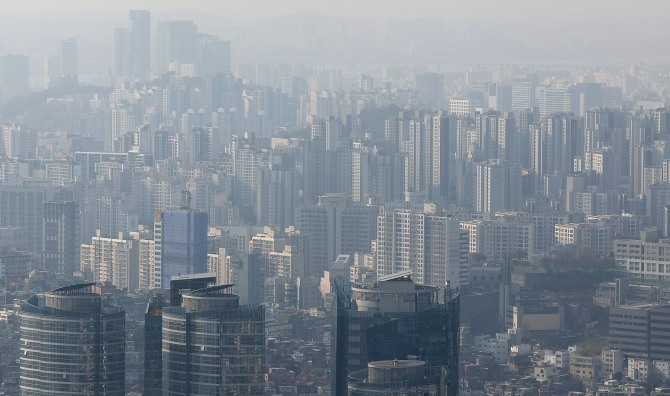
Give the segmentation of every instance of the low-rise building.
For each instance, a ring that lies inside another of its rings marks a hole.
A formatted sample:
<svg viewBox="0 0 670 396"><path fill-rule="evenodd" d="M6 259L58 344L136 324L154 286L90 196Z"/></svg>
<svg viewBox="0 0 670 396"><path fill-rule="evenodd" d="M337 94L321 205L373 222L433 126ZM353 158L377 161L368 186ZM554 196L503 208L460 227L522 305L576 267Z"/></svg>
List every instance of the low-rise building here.
<svg viewBox="0 0 670 396"><path fill-rule="evenodd" d="M602 376L605 378L613 378L615 375L623 373L623 353L621 350L611 349L603 349L601 353L602 369Z"/></svg>
<svg viewBox="0 0 670 396"><path fill-rule="evenodd" d="M474 336L474 348L478 351L491 354L496 362L502 364L508 361L510 352L508 341L499 336L495 338L487 336Z"/></svg>
<svg viewBox="0 0 670 396"><path fill-rule="evenodd" d="M574 377L582 381L588 381L600 378L602 365L601 356L597 355L594 356L582 354L578 352L570 353L570 374Z"/></svg>
<svg viewBox="0 0 670 396"><path fill-rule="evenodd" d="M548 381L554 378L559 374L559 370L557 367L543 363L540 363L534 367L534 371L533 373L536 380L541 382Z"/></svg>
<svg viewBox="0 0 670 396"><path fill-rule="evenodd" d="M544 353L543 362L549 365L554 366L558 368L568 370L569 368L569 355L568 351L559 351L545 350Z"/></svg>

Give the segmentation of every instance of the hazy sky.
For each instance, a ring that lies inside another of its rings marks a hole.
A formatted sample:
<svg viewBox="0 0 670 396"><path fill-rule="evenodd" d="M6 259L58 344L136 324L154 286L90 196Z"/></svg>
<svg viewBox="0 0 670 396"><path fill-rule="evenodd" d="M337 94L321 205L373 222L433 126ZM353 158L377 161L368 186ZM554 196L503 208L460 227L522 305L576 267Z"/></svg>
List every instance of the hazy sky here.
<svg viewBox="0 0 670 396"><path fill-rule="evenodd" d="M670 62L670 56L662 50L670 39L667 18L670 0L333 0L0 0L0 53L28 53L36 59L53 54L58 49L58 40L67 37L77 37L80 46L81 70L87 72L106 70L113 45L113 28L128 26L128 9L149 9L154 26L160 20L193 19L201 32L213 34L232 41L236 62L282 61L287 62L326 62L345 57L390 62L405 61L409 55L421 62L453 60L460 62L484 61L521 62L554 60L615 59L631 62L661 58ZM302 14L302 18L267 19ZM39 62L33 62L34 73L38 73ZM336 18L316 18L312 15L332 16ZM388 59L381 55L395 53ZM430 23L425 20L434 20L442 23Z"/></svg>
<svg viewBox="0 0 670 396"><path fill-rule="evenodd" d="M263 18L286 15L308 13L349 17L418 18L450 19L455 17L466 20L522 20L529 17L556 20L568 17L574 20L586 21L619 20L624 23L632 18L644 18L651 22L664 20L670 8L669 3L665 0L486 0L467 1L459 0L278 0L187 0L48 0L4 1L0 14L55 12L101 12L124 13L129 9L148 9L155 12L183 9L190 9L209 12L227 18Z"/></svg>

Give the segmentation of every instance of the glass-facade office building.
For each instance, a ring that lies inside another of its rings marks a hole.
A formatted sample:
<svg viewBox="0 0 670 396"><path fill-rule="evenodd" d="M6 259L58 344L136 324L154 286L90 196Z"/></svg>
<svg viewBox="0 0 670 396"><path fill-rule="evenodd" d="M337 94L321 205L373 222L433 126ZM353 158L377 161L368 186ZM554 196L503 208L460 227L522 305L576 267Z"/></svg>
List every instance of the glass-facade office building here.
<svg viewBox="0 0 670 396"><path fill-rule="evenodd" d="M460 298L458 293L452 293L448 286L443 291L437 287L415 284L410 277L410 272L386 276L371 285L358 285L339 280L334 281L336 297L336 317L334 343L333 392L338 395L346 395L348 391L348 379L351 374L367 369L370 362L387 360L420 359L429 367L439 367L445 372L440 391L449 395L458 395L459 329Z"/></svg>
<svg viewBox="0 0 670 396"><path fill-rule="evenodd" d="M144 396L162 396L162 312L165 307L178 307L182 305L182 292L186 291L203 289L212 286L216 285L216 277L209 274L195 274L193 275L185 275L172 278L170 282L170 292L169 299L167 302L162 294L155 294L150 297L145 314L145 346L144 350L145 354L144 371Z"/></svg>
<svg viewBox="0 0 670 396"><path fill-rule="evenodd" d="M162 311L168 304L161 294L150 296L145 315L145 322L144 329L145 333L144 352L144 396L162 396Z"/></svg>
<svg viewBox="0 0 670 396"><path fill-rule="evenodd" d="M100 295L93 291L94 283L70 286L54 290L43 295L36 295L21 304L20 325L20 391L22 396L57 395L120 396L125 395L125 312L117 307L105 306Z"/></svg>
<svg viewBox="0 0 670 396"><path fill-rule="evenodd" d="M231 285L225 285L196 290L182 292L182 306L163 308L162 323L162 342L163 394L172 396L185 395L195 396L200 395L264 395L265 349L265 312L263 306L244 306L239 304L239 296L230 293Z"/></svg>
<svg viewBox="0 0 670 396"><path fill-rule="evenodd" d="M208 213L195 210L184 210L178 209L164 211L157 214L154 223L154 235L156 246L156 268L159 273L161 287L165 288L170 284L170 280L173 276L207 272L207 251Z"/></svg>

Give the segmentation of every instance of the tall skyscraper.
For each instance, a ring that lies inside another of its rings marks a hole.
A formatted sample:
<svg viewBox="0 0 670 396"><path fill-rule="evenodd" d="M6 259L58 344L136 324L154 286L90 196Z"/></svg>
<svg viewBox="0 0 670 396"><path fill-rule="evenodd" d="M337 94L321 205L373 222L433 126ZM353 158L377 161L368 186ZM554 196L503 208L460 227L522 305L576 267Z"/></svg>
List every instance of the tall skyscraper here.
<svg viewBox="0 0 670 396"><path fill-rule="evenodd" d="M44 246L42 254L43 268L52 273L71 277L74 271L79 269L79 258L77 254L77 227L78 207L77 203L70 201L64 201L60 202L46 202L44 205Z"/></svg>
<svg viewBox="0 0 670 396"><path fill-rule="evenodd" d="M148 396L162 396L162 380L163 376L162 365L162 315L164 307L180 307L182 304L182 291L186 291L204 289L212 286L216 284L216 277L209 274L196 274L192 275L174 277L170 282L170 291L169 302L164 298L163 294L159 292L150 296L145 313L145 326L144 331L145 345L144 350L145 354L144 375L144 394Z"/></svg>
<svg viewBox="0 0 670 396"><path fill-rule="evenodd" d="M145 325L144 329L145 333L144 354L144 395L149 396L162 396L162 311L168 304L160 293L150 297L145 314Z"/></svg>
<svg viewBox="0 0 670 396"><path fill-rule="evenodd" d="M206 212L184 209L175 209L157 213L154 223L154 234L156 258L154 265L154 284L156 288L168 287L172 276L207 272L207 244L208 216Z"/></svg>
<svg viewBox="0 0 670 396"><path fill-rule="evenodd" d="M156 69L162 73L168 71L171 63L175 62L179 64L196 64L198 59L197 27L192 20L183 20L181 21L167 21L158 23L156 34Z"/></svg>
<svg viewBox="0 0 670 396"><path fill-rule="evenodd" d="M231 60L231 41L224 41L212 36L207 35L201 38L200 51L200 65L199 74L204 77L212 76L218 73L224 73L232 71Z"/></svg>
<svg viewBox="0 0 670 396"><path fill-rule="evenodd" d="M119 76L127 74L130 72L130 33L128 29L124 28L114 28L114 60L113 69L114 75Z"/></svg>
<svg viewBox="0 0 670 396"><path fill-rule="evenodd" d="M336 296L335 304L336 314L335 334L332 347L333 355L332 386L333 394L346 395L349 375L368 368L368 363L381 360L405 359L412 356L424 361L427 366L440 367L445 374L444 387L447 395L458 395L459 337L459 322L460 298L458 293L452 295L451 289L448 285L442 290L436 287L415 284L408 271L380 278L373 285L360 285L338 280L334 284Z"/></svg>
<svg viewBox="0 0 670 396"><path fill-rule="evenodd" d="M107 305L99 294L94 292L94 283L63 287L47 293L42 297L36 295L21 304L20 355L20 390L22 395L29 396L62 395L96 395L121 396L125 394L125 312L120 308Z"/></svg>
<svg viewBox="0 0 670 396"><path fill-rule="evenodd" d="M67 38L60 41L60 71L61 85L76 85L78 82L78 46L76 38Z"/></svg>
<svg viewBox="0 0 670 396"><path fill-rule="evenodd" d="M150 12L147 10L129 10L130 25L129 40L129 71L131 76L142 80L149 78L150 62Z"/></svg>
<svg viewBox="0 0 670 396"><path fill-rule="evenodd" d="M224 285L197 290L182 293L182 306L163 308L162 327L163 351L162 363L163 367L163 395L264 395L265 346L265 312L263 306L240 306L239 297L230 292L232 285Z"/></svg>

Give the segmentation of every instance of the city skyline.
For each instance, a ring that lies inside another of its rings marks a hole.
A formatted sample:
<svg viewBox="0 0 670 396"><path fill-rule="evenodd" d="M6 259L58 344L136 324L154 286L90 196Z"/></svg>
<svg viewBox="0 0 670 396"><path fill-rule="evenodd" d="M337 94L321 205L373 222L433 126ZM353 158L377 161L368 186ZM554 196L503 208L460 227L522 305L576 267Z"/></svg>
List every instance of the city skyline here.
<svg viewBox="0 0 670 396"><path fill-rule="evenodd" d="M29 0L0 9L0 302L0 393L9 396L67 393L116 396L195 395L359 396L378 394L472 395L670 396L670 127L670 56L664 51L670 35L662 2L591 1L443 2L266 0L237 3L206 0L87 3L78 0L41 4Z"/></svg>

